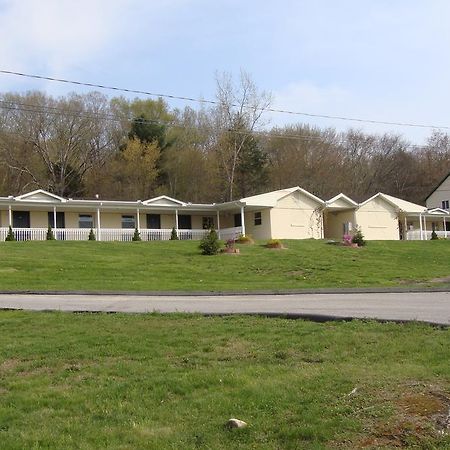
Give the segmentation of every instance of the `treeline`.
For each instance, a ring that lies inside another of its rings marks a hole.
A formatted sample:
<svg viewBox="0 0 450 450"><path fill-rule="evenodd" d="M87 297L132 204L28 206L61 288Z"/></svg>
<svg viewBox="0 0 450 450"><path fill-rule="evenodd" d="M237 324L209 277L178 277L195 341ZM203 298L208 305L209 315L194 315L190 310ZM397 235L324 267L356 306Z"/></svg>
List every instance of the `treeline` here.
<svg viewBox="0 0 450 450"><path fill-rule="evenodd" d="M423 147L413 146L400 135L373 135L352 129L344 133L298 124L267 130L263 112L270 104L270 95L258 91L248 76L242 74L238 84L225 75L217 82L217 104L197 111L188 107L182 110L172 109L162 100L150 100L117 98L109 99L100 93L76 94L55 98L40 92L21 94L7 93L0 95L0 195L17 195L40 187L62 196L76 198L93 198L96 194L105 199L141 200L163 194L191 202L212 202L227 201L271 190L298 185L327 200L342 191L356 200L362 200L380 191L421 204L430 191L450 170L450 136L434 130Z"/></svg>

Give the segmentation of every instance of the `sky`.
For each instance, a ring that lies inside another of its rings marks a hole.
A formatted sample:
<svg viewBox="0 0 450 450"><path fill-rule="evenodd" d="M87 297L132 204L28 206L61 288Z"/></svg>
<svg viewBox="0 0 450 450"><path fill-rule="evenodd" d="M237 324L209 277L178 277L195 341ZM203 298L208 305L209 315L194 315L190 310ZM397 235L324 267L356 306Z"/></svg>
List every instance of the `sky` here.
<svg viewBox="0 0 450 450"><path fill-rule="evenodd" d="M216 75L227 71L237 78L241 70L248 73L261 91L272 92L272 108L317 114L359 118L382 121L415 123L449 128L450 82L450 2L446 0L296 0L261 1L245 0L0 0L0 69L194 98L215 99ZM422 144L431 133L432 128L404 127L266 113L265 117L270 126L300 122L343 130L354 128L377 133L390 132L400 134L414 144ZM84 89L58 83L0 74L0 92L13 91L42 90L54 96ZM175 107L199 107L196 103L170 101L169 105ZM103 91L109 97L115 93Z"/></svg>

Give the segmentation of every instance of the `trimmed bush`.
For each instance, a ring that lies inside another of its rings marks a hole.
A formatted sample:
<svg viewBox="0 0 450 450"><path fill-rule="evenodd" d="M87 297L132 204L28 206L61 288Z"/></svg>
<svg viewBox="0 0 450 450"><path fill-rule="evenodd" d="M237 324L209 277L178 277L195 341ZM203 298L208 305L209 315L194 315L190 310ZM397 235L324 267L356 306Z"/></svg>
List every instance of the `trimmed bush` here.
<svg viewBox="0 0 450 450"><path fill-rule="evenodd" d="M205 236L201 241L199 247L202 251L202 255L216 255L220 251L221 243L215 230L216 229L211 229Z"/></svg>
<svg viewBox="0 0 450 450"><path fill-rule="evenodd" d="M16 239L13 231L11 226L9 226L8 234L7 235L5 239L5 241L16 241Z"/></svg>
<svg viewBox="0 0 450 450"><path fill-rule="evenodd" d="M46 240L55 240L55 237L52 229L50 225L48 228L48 230L46 236Z"/></svg>
<svg viewBox="0 0 450 450"><path fill-rule="evenodd" d="M137 228L136 228L134 232L134 234L132 238L132 241L141 241L140 233Z"/></svg>
<svg viewBox="0 0 450 450"><path fill-rule="evenodd" d="M94 232L92 228L91 229L89 233L88 240L91 241L96 241L96 237Z"/></svg>
<svg viewBox="0 0 450 450"><path fill-rule="evenodd" d="M431 234L431 240L437 240L439 239L436 232L433 230Z"/></svg>
<svg viewBox="0 0 450 450"><path fill-rule="evenodd" d="M170 240L177 240L179 239L175 227L173 227L171 233Z"/></svg>

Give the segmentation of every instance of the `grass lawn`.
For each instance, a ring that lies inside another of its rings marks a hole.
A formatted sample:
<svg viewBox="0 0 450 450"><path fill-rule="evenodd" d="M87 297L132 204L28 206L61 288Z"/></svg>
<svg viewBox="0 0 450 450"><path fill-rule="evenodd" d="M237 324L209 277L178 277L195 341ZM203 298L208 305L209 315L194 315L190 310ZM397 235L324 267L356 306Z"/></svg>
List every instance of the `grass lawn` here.
<svg viewBox="0 0 450 450"><path fill-rule="evenodd" d="M401 324L365 322L327 323L248 317L203 317L191 315L133 315L46 313L2 311L0 315L0 447L6 449L57 448L247 449L391 448L395 447L450 448L450 435L445 423L450 405L450 331L421 324ZM232 416L248 422L249 427L239 430L228 430L223 425Z"/></svg>
<svg viewBox="0 0 450 450"><path fill-rule="evenodd" d="M361 287L410 285L420 283L427 286L434 278L447 278L447 287L450 283L450 241L387 241L369 242L367 247L358 249L329 245L322 241L305 240L301 241L283 241L287 249L281 250L268 249L259 244L253 245L240 245L240 255L201 256L196 241L165 241L122 243L94 242L0 242L0 290L87 290L158 291L170 290L201 291L264 290L268 289L283 290L308 288Z"/></svg>

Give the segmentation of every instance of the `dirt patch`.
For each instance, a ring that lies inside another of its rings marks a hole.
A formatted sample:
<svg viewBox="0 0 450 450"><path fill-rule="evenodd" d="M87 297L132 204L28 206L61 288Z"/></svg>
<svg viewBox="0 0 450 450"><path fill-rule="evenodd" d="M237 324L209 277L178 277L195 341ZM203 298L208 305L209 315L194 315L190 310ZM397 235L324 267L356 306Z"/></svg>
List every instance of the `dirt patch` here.
<svg viewBox="0 0 450 450"><path fill-rule="evenodd" d="M0 363L0 372L6 372L15 370L21 362L20 360L13 358L9 359L7 359Z"/></svg>
<svg viewBox="0 0 450 450"><path fill-rule="evenodd" d="M419 445L424 442L432 442L450 434L450 397L440 390L432 387L420 392L408 391L403 393L397 399L389 401L394 408L395 413L390 421L375 425L370 437L366 437L358 443L357 448L407 448Z"/></svg>
<svg viewBox="0 0 450 450"><path fill-rule="evenodd" d="M435 283L450 283L450 276L446 276L446 277L435 278L430 280L430 282Z"/></svg>

